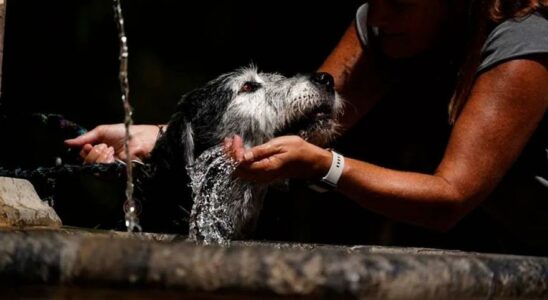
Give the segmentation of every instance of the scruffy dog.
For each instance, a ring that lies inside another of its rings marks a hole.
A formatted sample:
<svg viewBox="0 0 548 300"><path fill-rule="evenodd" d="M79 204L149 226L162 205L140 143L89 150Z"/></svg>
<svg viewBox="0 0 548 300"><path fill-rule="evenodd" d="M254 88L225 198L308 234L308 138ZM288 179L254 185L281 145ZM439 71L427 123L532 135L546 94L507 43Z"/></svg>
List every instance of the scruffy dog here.
<svg viewBox="0 0 548 300"><path fill-rule="evenodd" d="M189 180L193 197L172 199L190 211L189 234L191 239L210 241L220 241L245 237L252 230L259 214L267 186L245 182L230 176L235 166L227 160L220 145L224 138L237 134L242 137L246 146L254 146L265 142L276 136L292 134L298 135L315 144L324 145L335 137L338 127L337 119L342 110L342 103L334 90L333 78L328 73L317 73L310 76L285 77L278 74L260 73L254 68L246 68L222 75L204 86L185 95L178 105L177 111L172 117L166 133L158 142L149 161L155 166L154 175L155 180L168 180L170 187L186 186ZM145 206L144 214L148 213Z"/></svg>
<svg viewBox="0 0 548 300"><path fill-rule="evenodd" d="M146 231L157 232L189 233L190 239L216 242L247 237L252 232L260 212L267 186L245 182L231 176L235 166L224 154L221 144L225 137L240 135L247 147L258 145L280 135L298 135L317 145L325 145L335 137L338 127L337 119L342 110L342 104L334 89L333 77L326 73L288 77L271 73L259 73L253 66L222 75L201 87L184 95L170 121L166 132L157 142L149 158L134 168L135 196L139 205L141 227ZM123 195L116 201L109 201L110 208L119 211L123 200L124 172L125 168L122 164L82 166L65 161L64 165L12 171L0 168L0 175L26 178L31 180L43 197L56 198L54 207L58 212L68 205L65 217L80 219L93 211L77 201L98 190L113 189ZM93 181L88 192L76 189L81 183ZM58 118L44 117L62 125L67 123ZM97 209L101 215L105 215L105 210ZM75 190L72 194L65 192L71 188ZM105 196L92 198L104 200ZM44 192L50 186L51 192Z"/></svg>

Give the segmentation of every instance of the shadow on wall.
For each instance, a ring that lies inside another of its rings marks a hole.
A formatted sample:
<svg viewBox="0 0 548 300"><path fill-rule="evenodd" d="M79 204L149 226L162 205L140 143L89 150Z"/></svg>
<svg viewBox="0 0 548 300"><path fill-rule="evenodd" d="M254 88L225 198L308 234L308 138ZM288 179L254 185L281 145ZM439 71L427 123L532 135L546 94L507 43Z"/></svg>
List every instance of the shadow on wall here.
<svg viewBox="0 0 548 300"><path fill-rule="evenodd" d="M355 10L361 1L346 1L330 5L320 5L316 3L278 3L271 5L254 2L237 1L214 3L207 1L133 0L123 1L130 51L130 64L131 102L135 109L135 123L162 122L167 120L181 94L222 73L253 62L262 70L281 72L285 74L314 71L328 54L353 18ZM85 0L81 1L44 1L18 0L9 2L7 14L2 111L59 113L89 128L101 123L121 122L122 115L117 74L118 44L110 1Z"/></svg>

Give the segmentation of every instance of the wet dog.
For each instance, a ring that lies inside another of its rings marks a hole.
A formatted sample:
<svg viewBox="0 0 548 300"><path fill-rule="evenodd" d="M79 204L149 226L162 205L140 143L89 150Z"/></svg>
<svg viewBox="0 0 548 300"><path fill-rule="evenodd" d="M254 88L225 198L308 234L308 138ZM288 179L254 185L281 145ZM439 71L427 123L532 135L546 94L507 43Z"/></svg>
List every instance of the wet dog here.
<svg viewBox="0 0 548 300"><path fill-rule="evenodd" d="M335 137L338 127L337 118L342 110L342 104L334 89L333 77L325 73L288 77L271 73L261 73L251 67L222 75L199 88L184 95L170 121L167 130L157 142L149 158L134 168L135 191L134 197L137 201L141 226L144 231L189 234L190 239L217 242L248 237L253 230L261 209L267 186L245 182L231 176L235 167L224 154L220 145L225 137L240 135L247 147L256 146L280 135L297 135L317 145L325 145ZM121 164L105 165L81 165L75 160L62 159L63 163L53 167L24 167L13 170L0 168L0 176L9 176L30 179L43 199L50 199L65 224L78 226L123 229L122 204L124 200L125 178L125 166ZM66 129L67 121L59 117L45 116L41 119L48 120L43 127L49 128L52 122ZM71 136L64 135L58 142L62 146L62 140ZM40 131L40 136L49 136Z"/></svg>
<svg viewBox="0 0 548 300"><path fill-rule="evenodd" d="M342 103L334 90L333 77L326 73L318 73L308 76L285 77L278 74L258 72L255 68L246 68L222 75L183 97L170 121L166 132L157 143L148 162L153 166L152 186L163 188L147 191L155 200L151 208L143 207L143 220L152 219L151 227L160 220L182 220L185 214L189 215L189 235L191 239L220 242L226 240L242 238L251 232L259 214L267 187L242 181L231 176L235 166L227 160L220 145L225 137L240 135L247 147L256 146L280 135L297 135L317 145L325 145L335 137L338 129L337 119L342 110Z"/></svg>

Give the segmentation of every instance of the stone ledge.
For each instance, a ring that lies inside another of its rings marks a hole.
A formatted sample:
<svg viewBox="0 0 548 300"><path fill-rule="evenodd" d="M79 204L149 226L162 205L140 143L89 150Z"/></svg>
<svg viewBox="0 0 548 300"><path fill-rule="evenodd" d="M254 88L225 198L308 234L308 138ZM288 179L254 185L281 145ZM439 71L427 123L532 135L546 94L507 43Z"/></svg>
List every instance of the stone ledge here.
<svg viewBox="0 0 548 300"><path fill-rule="evenodd" d="M46 203L39 198L34 188L30 182L26 180L6 177L0 177L0 226L5 227L49 226L54 227L61 227L61 221L55 211Z"/></svg>
<svg viewBox="0 0 548 300"><path fill-rule="evenodd" d="M149 236L127 234L115 236L69 233L51 230L30 230L32 231L0 232L0 285L63 287L112 288L121 290L166 291L184 293L209 293L213 296L228 293L232 295L259 295L325 298L341 297L387 299L548 299L548 258L471 253L412 248L354 247L237 242L224 246L205 246L182 241L153 241Z"/></svg>

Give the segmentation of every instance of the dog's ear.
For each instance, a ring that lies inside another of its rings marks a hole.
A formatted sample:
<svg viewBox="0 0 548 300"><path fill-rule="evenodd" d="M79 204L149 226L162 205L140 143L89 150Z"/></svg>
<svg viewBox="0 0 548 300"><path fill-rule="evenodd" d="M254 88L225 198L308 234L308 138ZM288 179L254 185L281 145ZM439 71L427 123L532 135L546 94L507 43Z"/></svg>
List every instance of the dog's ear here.
<svg viewBox="0 0 548 300"><path fill-rule="evenodd" d="M194 161L194 152L195 148L194 141L194 135L192 126L191 122L187 121L186 122L186 117L183 124L183 129L181 135L181 139L184 150L184 160L185 166L192 164Z"/></svg>
<svg viewBox="0 0 548 300"><path fill-rule="evenodd" d="M172 117L165 136L167 140L172 141L169 145L172 151L177 150L179 155L184 154L184 166L193 163L195 157L199 156L205 150L220 143L219 136L218 127L222 119L223 113L233 97L234 92L229 88L228 75L222 75L203 86L186 93L177 104L176 111Z"/></svg>
<svg viewBox="0 0 548 300"><path fill-rule="evenodd" d="M194 129L192 123L192 117L195 113L196 109L195 104L191 100L192 92L184 95L178 103L176 110L178 115L179 113L181 117L175 120L181 130L179 135L181 139L180 143L183 147L184 158L185 162L185 166L194 163L195 140L194 142Z"/></svg>
<svg viewBox="0 0 548 300"><path fill-rule="evenodd" d="M151 156L151 160L162 168L168 170L179 169L184 170L186 167L194 162L195 154L197 143L195 139L195 134L196 126L200 127L200 124L193 124L201 104L197 100L201 94L199 88L184 94L181 99L177 104L175 112L171 117L166 131L157 142Z"/></svg>

